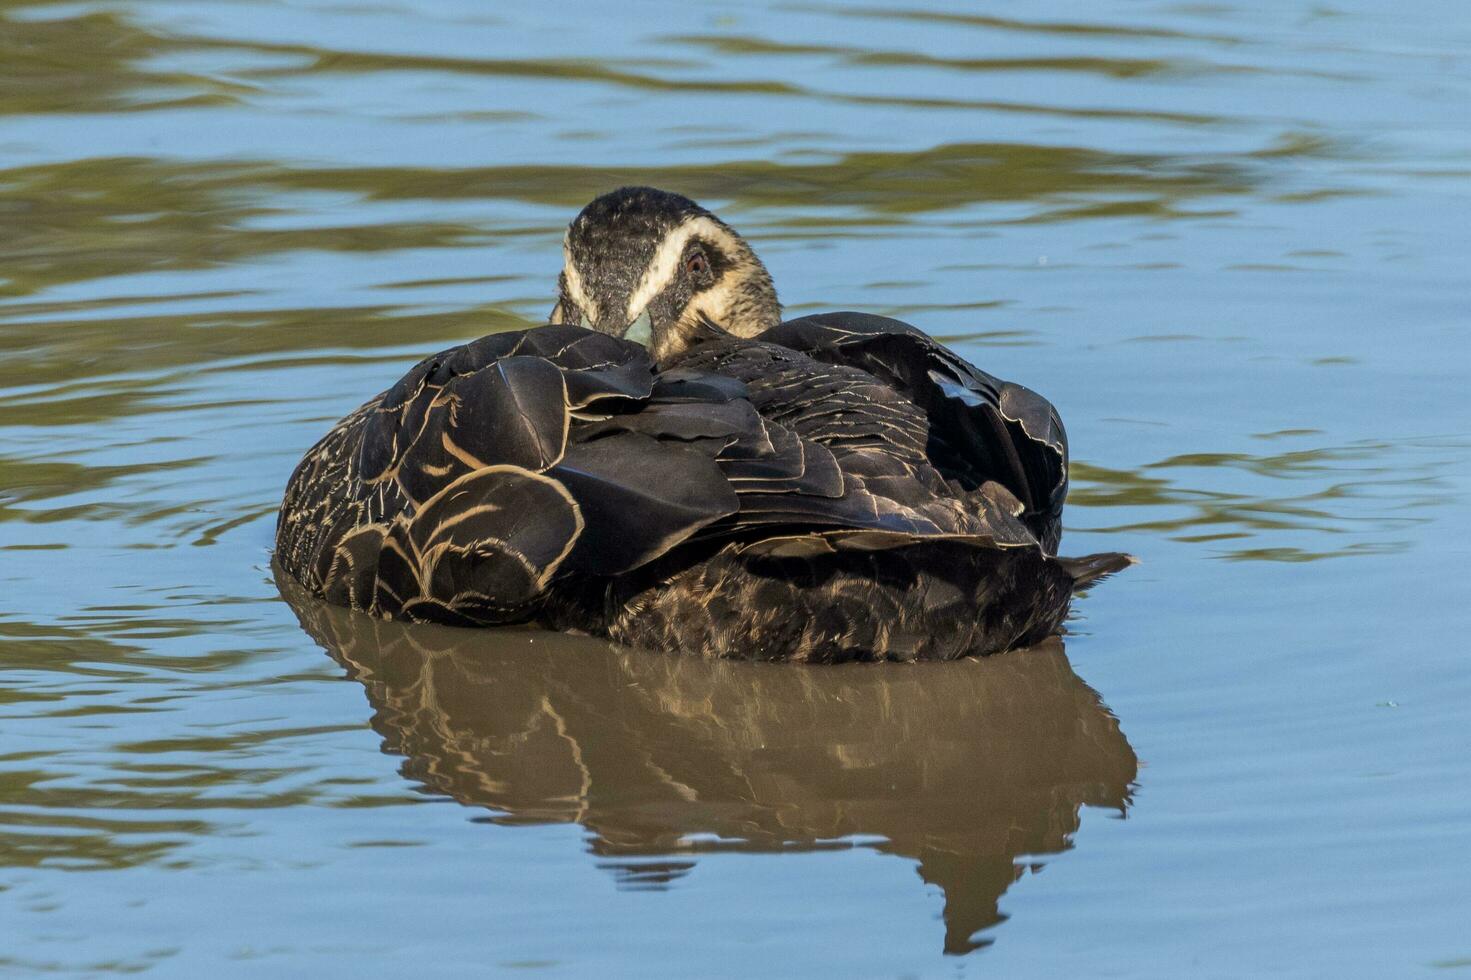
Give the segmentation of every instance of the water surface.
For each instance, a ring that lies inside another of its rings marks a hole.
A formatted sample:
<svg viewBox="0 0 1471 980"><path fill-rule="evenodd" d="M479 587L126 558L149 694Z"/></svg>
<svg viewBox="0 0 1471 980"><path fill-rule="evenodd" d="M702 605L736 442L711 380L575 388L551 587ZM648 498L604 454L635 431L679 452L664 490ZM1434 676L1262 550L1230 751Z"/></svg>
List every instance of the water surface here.
<svg viewBox="0 0 1471 980"><path fill-rule="evenodd" d="M963 11L924 3L486 5L464 0L7 3L0 16L0 973L187 976L608 975L1399 976L1471 969L1471 753L1467 752L1471 451L1471 14L1458 2L992 4ZM909 318L989 370L1044 391L1067 419L1076 458L1065 551L1128 549L1144 562L1082 600L1064 642L983 663L819 670L684 661L523 631L479 634L380 625L280 595L269 564L275 505L295 460L330 424L438 347L535 322L550 309L562 226L590 196L632 181L695 195L747 234L769 263L789 312L854 307Z"/></svg>

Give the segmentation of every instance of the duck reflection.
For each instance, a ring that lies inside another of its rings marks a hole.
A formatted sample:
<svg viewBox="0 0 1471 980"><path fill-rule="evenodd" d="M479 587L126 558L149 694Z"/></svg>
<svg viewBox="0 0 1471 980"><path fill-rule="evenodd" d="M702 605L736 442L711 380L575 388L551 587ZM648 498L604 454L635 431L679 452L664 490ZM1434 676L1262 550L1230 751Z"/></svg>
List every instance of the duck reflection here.
<svg viewBox="0 0 1471 980"><path fill-rule="evenodd" d="M668 887L702 853L728 850L760 852L867 846L917 861L920 878L944 890L945 952L962 954L986 943L974 934L1001 921L998 899L1039 855L1067 850L1084 805L1126 810L1137 757L1099 697L1073 673L1060 641L982 661L820 668L680 658L621 649L596 640L529 630L470 630L391 623L313 602L283 575L280 583L307 631L364 686L387 750L405 756L404 773L430 790L491 811L491 823L578 822L592 834L590 848L629 887Z"/></svg>

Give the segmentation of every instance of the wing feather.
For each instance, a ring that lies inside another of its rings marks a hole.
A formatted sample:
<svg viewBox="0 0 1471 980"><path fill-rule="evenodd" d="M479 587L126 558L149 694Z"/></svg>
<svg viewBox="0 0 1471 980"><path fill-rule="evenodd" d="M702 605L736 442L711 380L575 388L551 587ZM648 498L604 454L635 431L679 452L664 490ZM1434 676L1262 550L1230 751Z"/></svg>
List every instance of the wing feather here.
<svg viewBox="0 0 1471 980"><path fill-rule="evenodd" d="M810 316L786 322L764 333L760 339L801 351L827 363L857 367L891 386L923 409L929 423L927 454L938 470L972 490L991 480L1005 487L1024 505L1023 519L1050 553L1055 553L1061 529L1061 513L1067 490L1068 456L1066 433L1054 407L1037 393L979 370L915 328L900 321L862 313L842 312Z"/></svg>
<svg viewBox="0 0 1471 980"><path fill-rule="evenodd" d="M309 453L291 479L278 526L278 557L284 569L329 600L385 615L453 623L496 623L530 619L560 580L611 579L698 542L731 543L772 555L894 548L932 537L984 547L1036 547L1028 521L1054 471L1037 445L1065 447L1048 405L967 366L915 331L859 332L795 320L783 337L812 353L746 339L711 343L658 373L641 346L581 328L561 325L493 335L424 359L389 390L344 420Z"/></svg>

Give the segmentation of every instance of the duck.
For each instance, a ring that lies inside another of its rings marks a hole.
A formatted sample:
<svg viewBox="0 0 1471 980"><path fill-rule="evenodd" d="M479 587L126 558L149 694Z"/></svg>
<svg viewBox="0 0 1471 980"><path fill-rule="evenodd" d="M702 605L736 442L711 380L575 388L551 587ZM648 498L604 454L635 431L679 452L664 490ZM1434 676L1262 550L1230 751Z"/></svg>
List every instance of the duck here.
<svg viewBox="0 0 1471 980"><path fill-rule="evenodd" d="M1058 556L1070 456L1057 409L1032 389L988 375L907 322L855 311L784 318L772 277L749 242L718 216L684 195L649 187L623 187L597 197L568 226L548 324L489 335L429 356L337 424L307 452L288 480L277 523L274 562L312 596L380 618L468 627L532 624L650 650L710 658L815 663L952 660L1032 646L1061 631L1075 593L1134 563L1122 552Z"/></svg>

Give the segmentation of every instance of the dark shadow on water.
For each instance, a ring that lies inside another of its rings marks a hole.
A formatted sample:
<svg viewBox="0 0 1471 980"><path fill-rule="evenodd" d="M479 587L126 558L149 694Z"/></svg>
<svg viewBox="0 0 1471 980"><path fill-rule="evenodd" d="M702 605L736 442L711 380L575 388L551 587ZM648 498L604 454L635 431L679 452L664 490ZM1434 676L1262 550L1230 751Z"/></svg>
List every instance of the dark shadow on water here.
<svg viewBox="0 0 1471 980"><path fill-rule="evenodd" d="M945 952L959 955L989 943L975 934L1004 920L998 900L1039 858L1069 849L1084 805L1127 810L1137 757L1099 696L1073 673L1060 641L984 661L848 669L726 663L633 652L590 639L526 630L476 631L388 623L314 602L280 574L277 580L308 633L363 685L386 750L406 757L402 772L429 792L492 811L484 820L499 825L579 822L590 833L590 851L627 889L668 889L694 870L699 855L714 852L786 853L862 846L915 861L921 879L944 890Z"/></svg>

